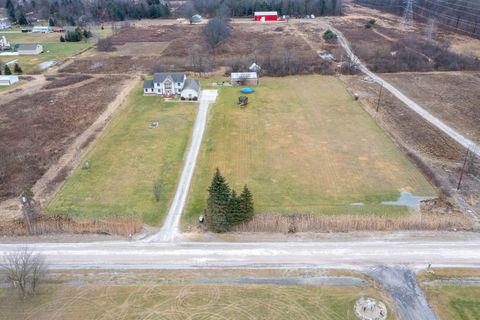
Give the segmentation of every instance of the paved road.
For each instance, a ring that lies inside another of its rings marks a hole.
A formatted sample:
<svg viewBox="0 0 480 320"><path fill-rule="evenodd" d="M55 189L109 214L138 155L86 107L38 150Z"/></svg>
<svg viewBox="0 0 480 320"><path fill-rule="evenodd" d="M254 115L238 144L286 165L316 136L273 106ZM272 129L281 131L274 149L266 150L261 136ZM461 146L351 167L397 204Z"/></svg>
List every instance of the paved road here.
<svg viewBox="0 0 480 320"><path fill-rule="evenodd" d="M428 303L421 289L416 282L416 276L415 272L403 266L389 267L381 266L370 269L366 272L383 285L383 286L389 293L395 302L393 307L395 308L399 319L406 320L416 320L420 319L425 320L436 320L437 318L434 312Z"/></svg>
<svg viewBox="0 0 480 320"><path fill-rule="evenodd" d="M367 240L336 242L329 241L315 242L251 243L236 243L214 242L207 243L179 242L150 243L121 241L116 242L72 243L44 243L30 244L29 248L45 254L51 267L71 269L80 268L137 269L216 268L296 268L300 267L350 269L360 270L370 266L385 265L407 265L411 268L425 268L429 262L435 267L443 266L448 267L460 266L473 267L480 267L480 240L458 241L396 241ZM4 253L23 249L26 244L0 244L0 257Z"/></svg>
<svg viewBox="0 0 480 320"><path fill-rule="evenodd" d="M192 133L191 141L177 187L175 195L162 228L159 232L141 241L152 242L158 241L165 242L174 241L180 237L179 222L184 209L196 164L200 149L204 132L205 130L209 107L216 99L218 93L217 90L202 90L199 100L200 104Z"/></svg>
<svg viewBox="0 0 480 320"><path fill-rule="evenodd" d="M323 22L327 28L331 29L337 36L339 44L342 46L351 60L357 63L361 71L368 76L381 85L392 94L404 103L409 108L414 111L428 122L435 126L454 140L466 148L468 148L479 157L480 155L480 146L473 141L463 136L455 130L430 113L405 95L399 90L379 76L368 69L352 51L347 41L341 32L325 22Z"/></svg>

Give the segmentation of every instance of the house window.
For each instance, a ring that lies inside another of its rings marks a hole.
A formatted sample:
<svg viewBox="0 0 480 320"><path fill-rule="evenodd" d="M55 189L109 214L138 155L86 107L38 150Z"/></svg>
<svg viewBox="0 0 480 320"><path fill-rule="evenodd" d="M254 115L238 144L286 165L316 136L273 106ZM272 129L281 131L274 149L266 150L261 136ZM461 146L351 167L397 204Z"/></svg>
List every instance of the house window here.
<svg viewBox="0 0 480 320"><path fill-rule="evenodd" d="M171 90L172 88L172 83L170 81L166 81L164 84L165 90Z"/></svg>
<svg viewBox="0 0 480 320"><path fill-rule="evenodd" d="M181 86L181 83L177 83L178 86Z"/></svg>

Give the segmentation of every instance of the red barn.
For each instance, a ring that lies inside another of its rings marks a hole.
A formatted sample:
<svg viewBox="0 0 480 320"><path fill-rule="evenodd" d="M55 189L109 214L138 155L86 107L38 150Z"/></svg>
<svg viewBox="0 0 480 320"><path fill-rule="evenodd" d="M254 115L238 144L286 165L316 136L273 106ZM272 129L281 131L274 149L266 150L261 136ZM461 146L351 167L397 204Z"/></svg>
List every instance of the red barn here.
<svg viewBox="0 0 480 320"><path fill-rule="evenodd" d="M254 17L254 21L277 21L278 19L278 13L275 11L258 11L260 12L255 12Z"/></svg>

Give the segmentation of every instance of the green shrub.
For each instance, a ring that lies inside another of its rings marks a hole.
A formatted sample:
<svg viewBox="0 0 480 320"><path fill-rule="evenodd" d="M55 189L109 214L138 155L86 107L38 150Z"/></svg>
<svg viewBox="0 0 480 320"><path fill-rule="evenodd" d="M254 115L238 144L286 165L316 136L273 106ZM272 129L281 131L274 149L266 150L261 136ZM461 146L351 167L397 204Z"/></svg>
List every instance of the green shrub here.
<svg viewBox="0 0 480 320"><path fill-rule="evenodd" d="M329 29L323 34L323 39L327 41L332 41L337 40L337 36L334 32Z"/></svg>

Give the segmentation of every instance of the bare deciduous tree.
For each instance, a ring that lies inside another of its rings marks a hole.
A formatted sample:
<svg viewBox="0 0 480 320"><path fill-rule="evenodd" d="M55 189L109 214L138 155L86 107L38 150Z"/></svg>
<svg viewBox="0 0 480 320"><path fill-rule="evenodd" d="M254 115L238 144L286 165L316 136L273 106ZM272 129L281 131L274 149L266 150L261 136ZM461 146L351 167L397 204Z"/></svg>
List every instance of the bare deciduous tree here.
<svg viewBox="0 0 480 320"><path fill-rule="evenodd" d="M45 262L45 258L42 254L35 253L25 248L24 250L16 252L12 252L5 255L1 267L4 271L7 280L12 283L13 287L19 289L23 299L30 295L36 296L38 285L44 278L47 272L47 265Z"/></svg>
<svg viewBox="0 0 480 320"><path fill-rule="evenodd" d="M206 41L212 51L217 47L230 36L231 32L231 28L226 19L220 17L216 17L211 19L204 28L203 31Z"/></svg>

